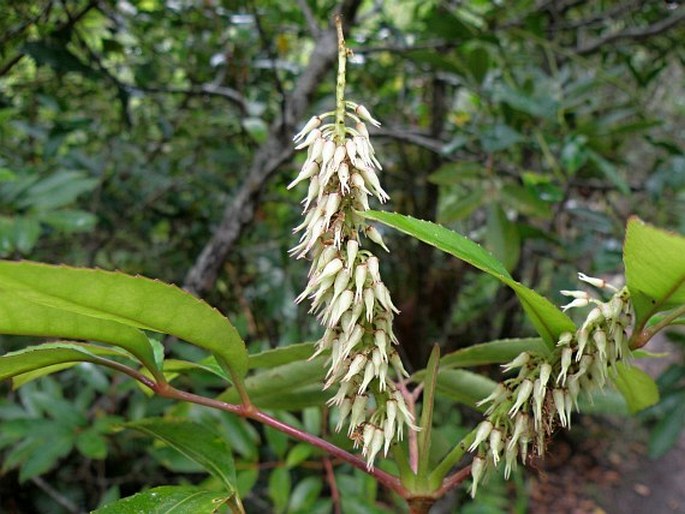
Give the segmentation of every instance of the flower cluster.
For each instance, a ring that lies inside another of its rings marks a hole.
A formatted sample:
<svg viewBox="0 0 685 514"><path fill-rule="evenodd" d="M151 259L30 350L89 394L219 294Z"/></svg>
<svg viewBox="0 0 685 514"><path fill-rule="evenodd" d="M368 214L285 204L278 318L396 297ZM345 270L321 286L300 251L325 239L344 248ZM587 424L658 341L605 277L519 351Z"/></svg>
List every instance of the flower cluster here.
<svg viewBox="0 0 685 514"><path fill-rule="evenodd" d="M564 309L594 305L576 333L566 332L560 336L552 358L525 352L503 366L505 373L519 368L517 376L500 383L490 395L481 401L479 405L489 404L484 421L478 426L469 451L477 453L472 462L472 485L471 494L475 496L479 481L503 459L505 466L504 474L507 479L519 459L525 463L531 447L540 455L544 454L545 440L557 425L570 428L572 410L578 410L578 399L581 392L590 397L593 391L604 386L615 362L629 354L626 332L632 321L632 308L627 288L618 290L603 280L579 273L580 280L599 288L610 290L614 295L605 303L583 291L562 291L563 295L574 298Z"/></svg>
<svg viewBox="0 0 685 514"><path fill-rule="evenodd" d="M375 196L381 203L390 198L382 188L377 174L381 167L370 141L365 122L379 125L364 106L345 101L345 115L356 123L353 128L337 122L341 117L334 111L312 117L295 137L296 149L307 149L307 157L299 174L287 188L291 188L304 181L309 181L307 194L303 202L305 219L293 232L302 232L299 242L290 252L297 258L312 256L308 285L297 299L298 303L309 297L312 311L326 329L317 346L316 355L330 350L329 368L324 389L339 384L338 392L328 402L339 409L338 431L348 421L348 435L363 447L362 451L370 468L381 449L385 455L395 437L401 440L405 425L414 430L413 419L402 396L388 375L390 366L398 377L407 375L394 345L397 341L392 328L394 314L398 312L381 278L378 258L361 246L361 234L388 251L379 232L357 213L369 209L369 196ZM336 123L326 121L335 116Z"/></svg>

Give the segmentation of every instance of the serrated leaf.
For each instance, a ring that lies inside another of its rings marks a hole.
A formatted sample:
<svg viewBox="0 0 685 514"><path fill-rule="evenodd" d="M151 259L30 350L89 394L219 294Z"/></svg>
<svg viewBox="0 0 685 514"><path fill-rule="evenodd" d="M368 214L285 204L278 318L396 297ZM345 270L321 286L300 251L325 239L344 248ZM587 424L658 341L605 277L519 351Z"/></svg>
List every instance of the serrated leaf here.
<svg viewBox="0 0 685 514"><path fill-rule="evenodd" d="M130 497L119 500L104 506L94 511L93 514L198 514L214 514L234 495L209 491L193 486L160 486L138 493Z"/></svg>
<svg viewBox="0 0 685 514"><path fill-rule="evenodd" d="M376 211L368 211L361 213L366 218L378 221L418 239L458 258L493 276L514 290L531 322L550 348L553 348L561 333L575 330L575 326L571 319L563 313L547 299L513 279L502 263L480 246L464 236L432 222L417 219L396 213Z"/></svg>
<svg viewBox="0 0 685 514"><path fill-rule="evenodd" d="M95 346L76 343L57 342L33 346L17 351L4 354L0 358L0 380L15 377L20 377L34 371L65 363L91 362L98 363L98 357L118 355L122 353L109 349Z"/></svg>
<svg viewBox="0 0 685 514"><path fill-rule="evenodd" d="M157 368L152 348L146 336L139 330L110 320L91 317L75 312L70 312L27 300L13 291L7 291L0 275L0 333L5 334L63 338L98 341L118 346L128 351L137 358L151 371Z"/></svg>
<svg viewBox="0 0 685 514"><path fill-rule="evenodd" d="M620 362L617 362L615 366L616 374L613 378L614 384L624 397L631 413L635 413L648 407L656 404L659 400L659 392L658 387L654 380L646 373L637 367Z"/></svg>
<svg viewBox="0 0 685 514"><path fill-rule="evenodd" d="M632 217L628 223L624 248L624 261L626 272L626 282L636 314L636 327L642 327L655 313L685 304L685 237L659 229L645 223L636 217Z"/></svg>
<svg viewBox="0 0 685 514"><path fill-rule="evenodd" d="M150 418L128 423L123 426L137 430L158 439L181 453L188 458L199 464L223 483L227 491L234 495L236 479L233 455L227 441L206 426L192 421L181 419L176 420L157 418Z"/></svg>
<svg viewBox="0 0 685 514"><path fill-rule="evenodd" d="M142 277L100 270L49 265L25 261L20 262L0 261L0 290L34 303L68 312L111 321L132 327L173 335L213 352L240 378L247 372L247 352L243 341L234 326L215 309L184 291L172 285Z"/></svg>

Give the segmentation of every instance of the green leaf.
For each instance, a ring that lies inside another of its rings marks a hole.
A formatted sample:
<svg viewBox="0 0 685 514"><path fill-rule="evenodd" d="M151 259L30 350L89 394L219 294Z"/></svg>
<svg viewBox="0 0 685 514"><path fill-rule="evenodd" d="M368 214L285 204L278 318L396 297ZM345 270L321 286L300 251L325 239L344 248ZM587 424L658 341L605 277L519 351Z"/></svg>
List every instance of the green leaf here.
<svg viewBox="0 0 685 514"><path fill-rule="evenodd" d="M394 213L375 211L367 211L360 214L367 218L378 221L418 239L458 258L493 276L514 290L522 304L525 311L535 328L551 349L556 343L561 333L575 330L575 326L571 319L563 313L547 299L513 279L502 263L476 243L462 235L434 223Z"/></svg>
<svg viewBox="0 0 685 514"><path fill-rule="evenodd" d="M285 461L285 466L289 469L299 466L302 462L306 461L312 454L314 449L311 445L304 443L298 443L289 451L287 457Z"/></svg>
<svg viewBox="0 0 685 514"><path fill-rule="evenodd" d="M50 211L39 217L42 222L66 233L81 232L85 232L93 229L97 222L97 217L91 213L79 210L60 210L56 211Z"/></svg>
<svg viewBox="0 0 685 514"><path fill-rule="evenodd" d="M50 434L43 434L48 437L37 438L33 439L37 444L33 445L32 450L20 467L19 480L22 483L31 478L44 474L55 466L59 460L70 453L74 445L73 433L65 427L54 424L51 427ZM11 454L6 458L9 462Z"/></svg>
<svg viewBox="0 0 685 514"><path fill-rule="evenodd" d="M486 246L491 249L493 254L503 263L507 270L511 270L515 269L520 257L521 238L516 224L510 221L507 217L503 209L498 204L491 204L488 210L486 233Z"/></svg>
<svg viewBox="0 0 685 514"><path fill-rule="evenodd" d="M503 363L508 362L523 352L528 352L540 354L544 356L549 354L549 350L541 338L516 338L512 339L502 339L474 345L452 352L442 357L440 364L441 369L481 366L482 365Z"/></svg>
<svg viewBox="0 0 685 514"><path fill-rule="evenodd" d="M153 351L147 338L140 330L105 319L96 318L73 312L69 312L46 305L32 302L13 292L7 291L3 282L2 271L0 271L0 333L4 334L91 340L116 345L128 351L142 362L145 367L152 371L157 369ZM4 261L0 261L1 266Z"/></svg>
<svg viewBox="0 0 685 514"><path fill-rule="evenodd" d="M121 355L121 354L106 348L100 348L94 345L87 345L76 343L57 342L33 346L14 352L6 353L0 357L0 380L20 376L47 367L69 362L93 362L98 363L98 356Z"/></svg>
<svg viewBox="0 0 685 514"><path fill-rule="evenodd" d="M324 366L326 356L320 356L311 361L297 361L275 367L248 377L245 381L245 387L252 402L261 408L291 408L302 407L320 404L330 396L330 392L323 392L321 388L326 370ZM218 397L223 401L234 403L239 401L239 394L236 388L232 388Z"/></svg>
<svg viewBox="0 0 685 514"><path fill-rule="evenodd" d="M177 359L166 359L164 362L164 373L179 373L200 370L211 374L223 380L230 380L230 378L217 362L213 356L210 356L199 362L194 362Z"/></svg>
<svg viewBox="0 0 685 514"><path fill-rule="evenodd" d="M440 370L437 380L436 391L446 397L469 406L476 408L476 403L490 394L497 385L494 381L479 374L463 370Z"/></svg>
<svg viewBox="0 0 685 514"><path fill-rule="evenodd" d="M676 444L682 431L685 430L685 401L681 401L674 409L669 411L656 425L651 431L649 443L649 455L653 458L658 458L662 456L671 448Z"/></svg>
<svg viewBox="0 0 685 514"><path fill-rule="evenodd" d="M636 314L636 327L642 327L655 313L685 304L685 242L685 238L680 235L658 229L645 223L636 217L632 217L628 223L624 248L624 261L626 272L626 282Z"/></svg>
<svg viewBox="0 0 685 514"><path fill-rule="evenodd" d="M72 204L80 195L91 191L98 185L98 180L86 177L80 172L63 170L53 174L46 178L37 182L28 189L18 204L20 208L25 208L40 211L49 211Z"/></svg>
<svg viewBox="0 0 685 514"><path fill-rule="evenodd" d="M237 377L243 377L247 370L247 351L239 334L227 319L207 304L175 286L138 276L132 276L116 272L48 265L26 261L18 262L0 261L0 292L7 292L37 304L133 327L173 335L215 353Z"/></svg>
<svg viewBox="0 0 685 514"><path fill-rule="evenodd" d="M484 150L488 153L492 153L507 149L524 140L524 138L520 133L508 126L503 124L496 124L482 130L480 134L481 144Z"/></svg>
<svg viewBox="0 0 685 514"><path fill-rule="evenodd" d="M323 488L323 485L321 477L310 476L302 480L294 487L290 496L287 513L292 514L308 514L312 512L312 508L319 497Z"/></svg>
<svg viewBox="0 0 685 514"><path fill-rule="evenodd" d="M431 352L426 369L426 373L423 382L423 394L420 423L420 431L418 435L418 454L419 458L418 467L418 475L419 479L427 477L429 470L429 464L431 441L431 435L436 384L437 380L440 358L440 347L435 343Z"/></svg>
<svg viewBox="0 0 685 514"><path fill-rule="evenodd" d="M291 479L289 469L282 467L278 467L271 472L268 483L268 494L274 505L276 513L283 512L287 506L290 495L291 485Z"/></svg>
<svg viewBox="0 0 685 514"><path fill-rule="evenodd" d="M613 379L614 384L624 397L631 413L635 413L655 404L659 401L659 392L658 387L652 378L639 368L618 361L615 366L616 371L616 375Z"/></svg>
<svg viewBox="0 0 685 514"><path fill-rule="evenodd" d="M96 430L92 429L86 429L78 434L76 437L75 444L80 453L86 457L92 459L101 460L106 458L108 449L107 442L103 435Z"/></svg>
<svg viewBox="0 0 685 514"><path fill-rule="evenodd" d="M124 426L137 430L158 439L175 449L188 458L199 464L223 483L226 488L231 494L235 494L236 475L232 452L226 440L205 425L188 420L178 419L149 418L125 424Z"/></svg>
<svg viewBox="0 0 685 514"><path fill-rule="evenodd" d="M272 349L248 355L248 365L249 369L262 368L271 368L297 361L302 361L306 360L314 353L315 343L307 342Z"/></svg>
<svg viewBox="0 0 685 514"><path fill-rule="evenodd" d="M630 188L626 181L619 173L615 165L595 152L589 150L589 159L595 164L599 170L610 182L614 184L619 191L625 195L630 195Z"/></svg>
<svg viewBox="0 0 685 514"><path fill-rule="evenodd" d="M38 240L41 232L40 224L37 219L27 216L16 217L14 224L14 244L18 252L24 255L29 254L34 247Z"/></svg>
<svg viewBox="0 0 685 514"><path fill-rule="evenodd" d="M217 512L233 495L208 491L192 486L160 486L134 495L109 504L94 511L92 514L208 514Z"/></svg>

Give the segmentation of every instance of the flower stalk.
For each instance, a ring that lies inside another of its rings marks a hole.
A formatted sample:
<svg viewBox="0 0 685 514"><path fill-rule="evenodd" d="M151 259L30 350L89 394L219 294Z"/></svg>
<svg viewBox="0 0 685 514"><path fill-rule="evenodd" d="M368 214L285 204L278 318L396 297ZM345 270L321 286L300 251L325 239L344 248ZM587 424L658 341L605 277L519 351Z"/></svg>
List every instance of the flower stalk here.
<svg viewBox="0 0 685 514"><path fill-rule="evenodd" d="M477 428L468 450L476 454L472 466L472 484L471 493L474 497L479 484L500 462L504 462L504 474L507 479L519 460L525 464L531 454L543 455L547 437L559 426L570 429L572 412L578 410L578 400L581 393L590 398L593 392L604 387L617 362L628 357L630 353L626 331L632 323L633 313L628 288L617 289L603 280L581 274L578 279L593 286L613 293L609 301L603 302L584 291L562 291L563 295L573 299L563 310L593 306L583 323L574 333L568 332L561 334L552 358L525 352L503 366L504 373L519 369L517 376L503 380L492 393L477 405L487 405L486 418Z"/></svg>
<svg viewBox="0 0 685 514"><path fill-rule="evenodd" d="M379 453L386 455L394 441L402 439L406 427L415 431L414 419L390 374L403 378L407 374L394 347L398 342L393 331L393 318L398 311L381 276L379 258L362 245L367 239L388 251L381 234L357 213L369 209L369 197L375 197L382 203L390 199L377 178L382 167L375 155L366 124L380 125L364 106L348 101L344 98L346 61L349 51L345 45L340 18L337 22L339 45L335 110L312 117L294 138L296 149L307 151L307 156L299 174L288 187L292 188L301 182L309 181L306 197L302 200L304 221L293 230L301 235L299 243L289 251L296 258L311 258L308 283L296 301L311 300L310 312L316 315L326 331L318 342L315 355L330 351L329 366L324 389L337 387L337 392L327 403L338 408L337 431L347 423L349 436L361 450L370 469Z"/></svg>

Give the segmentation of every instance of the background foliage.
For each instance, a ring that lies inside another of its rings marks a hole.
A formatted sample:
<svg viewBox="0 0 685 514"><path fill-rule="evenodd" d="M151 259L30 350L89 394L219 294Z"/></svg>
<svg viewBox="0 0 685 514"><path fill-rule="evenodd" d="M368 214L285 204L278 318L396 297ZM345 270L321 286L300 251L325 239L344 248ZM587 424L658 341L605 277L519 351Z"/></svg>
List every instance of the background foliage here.
<svg viewBox="0 0 685 514"><path fill-rule="evenodd" d="M304 283L305 263L289 261L286 251L294 242L289 229L299 217L298 193L284 190L298 168L287 140L297 123L333 105L333 70L321 77L304 100L297 90L336 4L326 0L290 2L55 0L25 2L11 0L0 5L0 256L118 269L188 285L229 316L254 352L316 338L316 327L292 301ZM514 279L551 295L571 285L576 270L596 274L619 274L625 220L632 213L661 226L685 233L684 76L685 11L677 2L617 1L365 1L346 1L348 42L356 54L349 66L348 97L365 104L384 125L374 134L392 210L439 222L479 241L504 262ZM0 511L78 512L149 485L168 483L170 469L181 482L197 483L194 464L132 431L112 431L120 422L160 414L184 416L230 433L240 488L254 511L327 512L331 501L320 471L322 457L276 433L227 416L149 399L127 381L86 364L7 393L0 403L0 445L3 449ZM389 286L400 305L397 332L408 368L424 368L434 341L446 352L484 340L531 335L510 289L425 245L387 234L392 253L384 259ZM216 279L200 290L188 278L202 251L222 230L226 206L242 204L246 190L254 202L240 211L239 237L222 253ZM363 495L379 499L378 513L392 504L368 477L340 466L335 473L344 503ZM450 442L473 411L456 412L438 404L445 440ZM320 433L327 412L308 406L300 414L277 413ZM682 398L682 367L676 367L659 382L670 398ZM682 409L664 419L666 408L652 413L667 438L683 424ZM212 394L219 382L209 373L198 372L192 387ZM271 171L256 175L247 170L260 169L265 151L281 152ZM172 357L190 357L195 350L167 345ZM3 338L3 351L23 347L25 340ZM301 118L292 120L288 109L304 101ZM361 507L343 503L345 512L355 512ZM665 442L656 440L653 452L661 452Z"/></svg>

